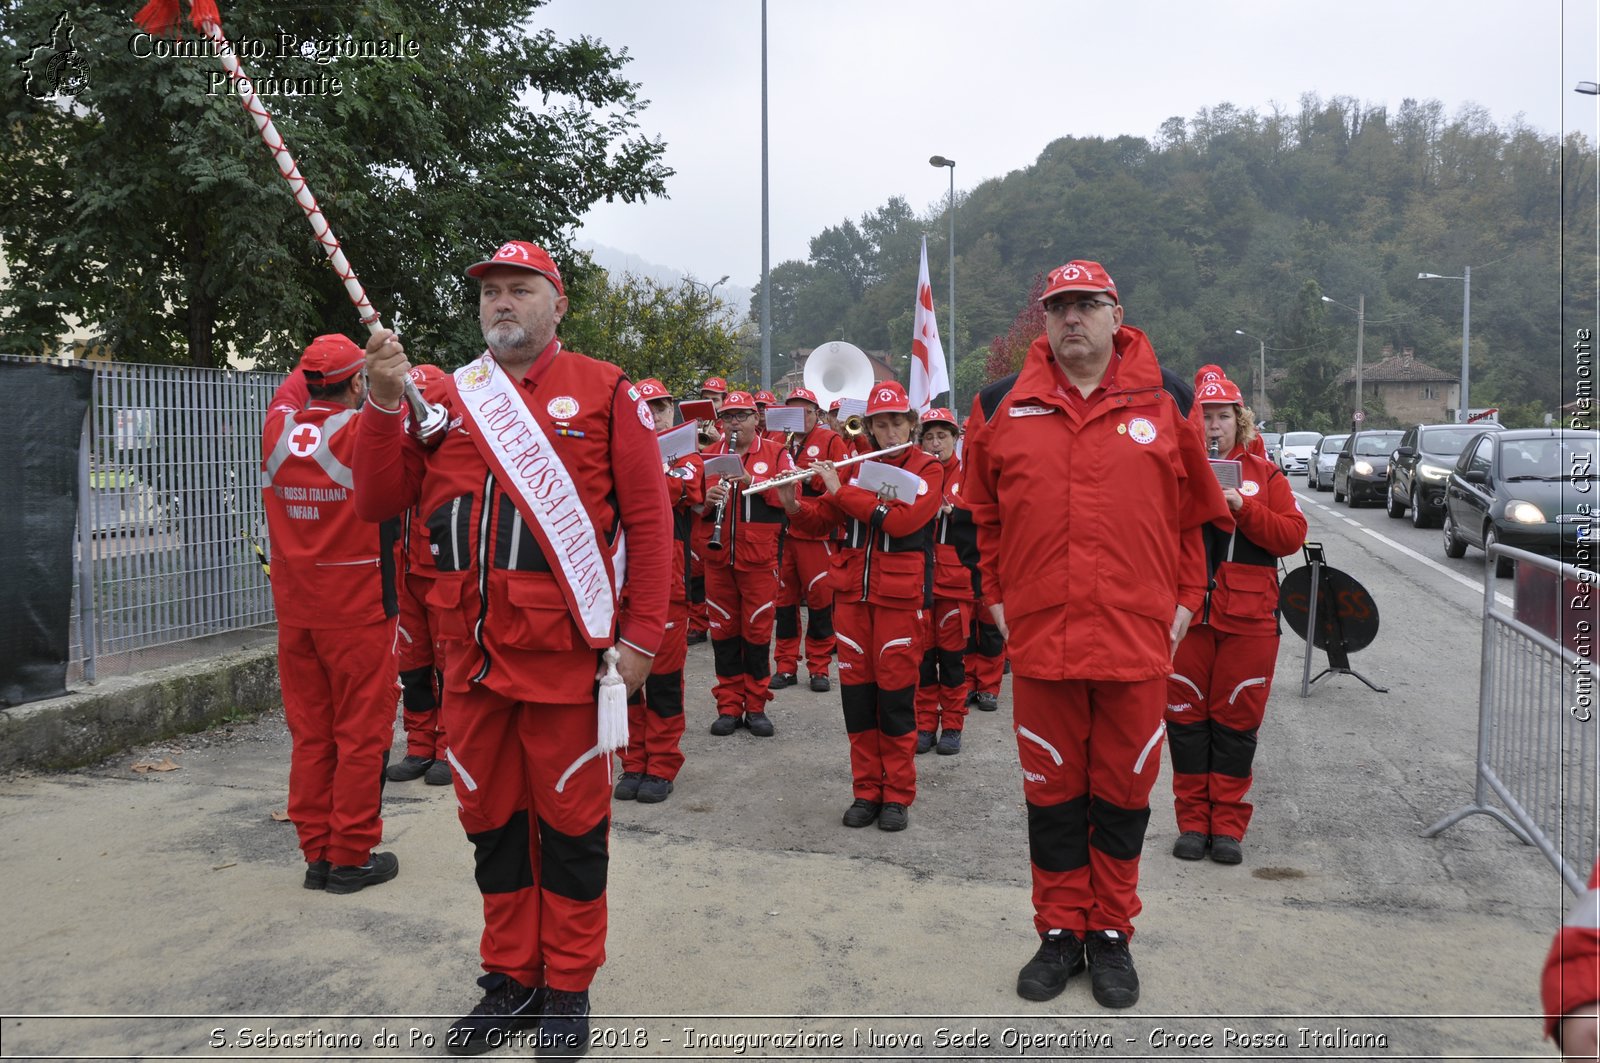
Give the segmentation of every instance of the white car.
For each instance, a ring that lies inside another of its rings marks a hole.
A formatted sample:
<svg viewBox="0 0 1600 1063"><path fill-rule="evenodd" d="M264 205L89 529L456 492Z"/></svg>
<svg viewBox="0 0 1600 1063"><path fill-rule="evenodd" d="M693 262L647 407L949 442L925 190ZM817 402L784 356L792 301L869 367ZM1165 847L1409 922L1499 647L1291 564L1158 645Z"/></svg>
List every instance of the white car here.
<svg viewBox="0 0 1600 1063"><path fill-rule="evenodd" d="M1322 491L1332 490L1334 465L1348 433L1323 436L1307 471L1307 488Z"/></svg>
<svg viewBox="0 0 1600 1063"><path fill-rule="evenodd" d="M1284 435L1280 448L1279 466L1286 473L1303 473L1308 472L1310 462L1323 438L1321 434L1316 432L1291 432Z"/></svg>

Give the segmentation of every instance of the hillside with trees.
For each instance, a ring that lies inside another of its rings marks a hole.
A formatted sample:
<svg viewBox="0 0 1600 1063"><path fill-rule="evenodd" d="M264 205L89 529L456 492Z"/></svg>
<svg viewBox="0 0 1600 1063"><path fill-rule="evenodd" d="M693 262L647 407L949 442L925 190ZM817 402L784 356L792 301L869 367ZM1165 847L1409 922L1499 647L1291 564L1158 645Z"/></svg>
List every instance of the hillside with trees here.
<svg viewBox="0 0 1600 1063"><path fill-rule="evenodd" d="M1506 423L1536 423L1563 401L1564 349L1573 329L1595 323L1596 147L1579 134L1562 141L1516 122L1498 127L1481 108L1468 106L1449 116L1440 102L1407 100L1394 112L1350 98L1307 95L1297 111L1264 114L1225 103L1165 122L1153 139L1061 137L1046 146L1033 165L957 194L957 390L963 398L984 382L1011 371L1039 327L1028 305L1046 271L1075 256L1100 260L1117 280L1130 323L1148 331L1163 362L1184 373L1217 361L1253 396L1259 345L1234 330L1265 338L1274 420L1326 431L1348 419L1335 380L1355 363L1357 314L1321 301L1325 295L1354 307L1364 294L1369 365L1386 343L1450 374L1460 372L1462 283L1416 279L1420 271L1457 276L1472 267L1471 404L1501 406ZM942 203L919 215L898 196L859 218L826 229L811 241L809 260L781 262L771 272L776 377L789 367L777 354L843 337L864 348L889 350L901 367L909 350L919 238L927 232L935 295L944 293L949 218Z"/></svg>

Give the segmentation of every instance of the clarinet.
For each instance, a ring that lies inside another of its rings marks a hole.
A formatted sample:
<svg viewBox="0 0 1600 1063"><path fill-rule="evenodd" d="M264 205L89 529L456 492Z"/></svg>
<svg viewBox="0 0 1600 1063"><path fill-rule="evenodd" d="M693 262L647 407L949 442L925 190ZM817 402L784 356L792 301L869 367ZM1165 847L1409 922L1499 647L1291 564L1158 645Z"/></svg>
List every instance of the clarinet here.
<svg viewBox="0 0 1600 1063"><path fill-rule="evenodd" d="M720 552L724 549L723 536L723 522L728 499L732 493L730 488L714 506L713 515L714 529L706 544L706 548L711 551ZM738 441L738 432L730 427L728 435L728 453L737 453Z"/></svg>

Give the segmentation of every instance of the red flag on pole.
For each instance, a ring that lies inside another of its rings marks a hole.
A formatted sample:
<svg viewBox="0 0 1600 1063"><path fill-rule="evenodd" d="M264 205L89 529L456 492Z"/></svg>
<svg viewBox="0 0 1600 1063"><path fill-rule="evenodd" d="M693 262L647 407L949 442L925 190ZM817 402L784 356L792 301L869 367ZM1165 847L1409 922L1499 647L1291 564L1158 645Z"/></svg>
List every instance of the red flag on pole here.
<svg viewBox="0 0 1600 1063"><path fill-rule="evenodd" d="M912 356L908 394L911 404L921 415L928 412L935 397L950 390L945 358L934 312L929 275L925 235L922 239L912 347Z"/></svg>

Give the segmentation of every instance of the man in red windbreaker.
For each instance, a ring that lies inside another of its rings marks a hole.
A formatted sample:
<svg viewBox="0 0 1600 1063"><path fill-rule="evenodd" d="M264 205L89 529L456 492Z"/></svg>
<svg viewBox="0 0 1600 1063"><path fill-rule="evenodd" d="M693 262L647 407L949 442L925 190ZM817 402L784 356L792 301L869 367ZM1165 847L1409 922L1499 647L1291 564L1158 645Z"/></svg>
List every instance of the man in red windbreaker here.
<svg viewBox="0 0 1600 1063"><path fill-rule="evenodd" d="M1546 960L1541 981L1546 1037L1554 1039L1567 1060L1595 1060L1600 1049L1600 861L1591 872L1587 891L1572 899L1567 917L1554 939Z"/></svg>
<svg viewBox="0 0 1600 1063"><path fill-rule="evenodd" d="M828 579L834 548L831 534L818 535L791 526L785 541L775 621L774 673L770 688L779 689L797 684L800 647L799 605L806 605L805 656L811 691L822 693L830 691L828 671L835 645L832 615L834 593ZM841 461L848 455L845 442L819 419L820 406L814 393L801 386L792 389L784 404L805 410L805 430L792 441L789 450L796 467L803 470L818 461ZM801 483L799 491L801 498L820 496L824 488L813 478Z"/></svg>
<svg viewBox="0 0 1600 1063"><path fill-rule="evenodd" d="M274 394L263 432L264 499L272 552L272 591L278 623L280 685L292 743L288 811L306 861L305 888L346 894L395 878L399 864L394 854L374 852L382 836L380 801L385 758L392 740L397 687L395 525L371 523L359 517L352 493L357 409L365 396L362 350L343 335L318 336L306 349L298 368Z"/></svg>
<svg viewBox="0 0 1600 1063"><path fill-rule="evenodd" d="M466 271L479 285L479 324L488 349L444 380L431 400L444 407L447 427L426 445L404 433L405 351L394 333L379 329L366 344L371 391L361 414L354 475L358 512L374 520L421 506L439 571L427 603L445 649L444 725L462 825L472 843L484 911L482 1001L451 1027L445 1047L454 1054L476 1054L534 1028L541 1057L575 1058L589 1045L589 987L604 958L612 750L627 710L603 696L597 713L596 680L603 656L613 661L629 694L643 685L664 635L670 579L671 521L651 411L618 367L562 348L555 329L568 308L560 273L544 248L514 240Z"/></svg>
<svg viewBox="0 0 1600 1063"><path fill-rule="evenodd" d="M1019 973L1016 991L1027 1000L1052 1000L1087 963L1094 997L1104 1007L1129 1007L1139 1000L1139 982L1128 945L1138 911L1137 880L1152 787L1159 772L1166 681L1174 651L1205 591L1206 571L1201 529L1210 520L1232 526L1227 506L1210 468L1200 432L1164 389L1160 368L1145 333L1125 324L1116 286L1100 264L1078 259L1051 271L1045 290L1046 332L1031 346L1015 386L966 445L963 493L977 525L984 597L1007 643L1013 671L1014 721L1028 812L1035 923L1041 946Z"/></svg>

